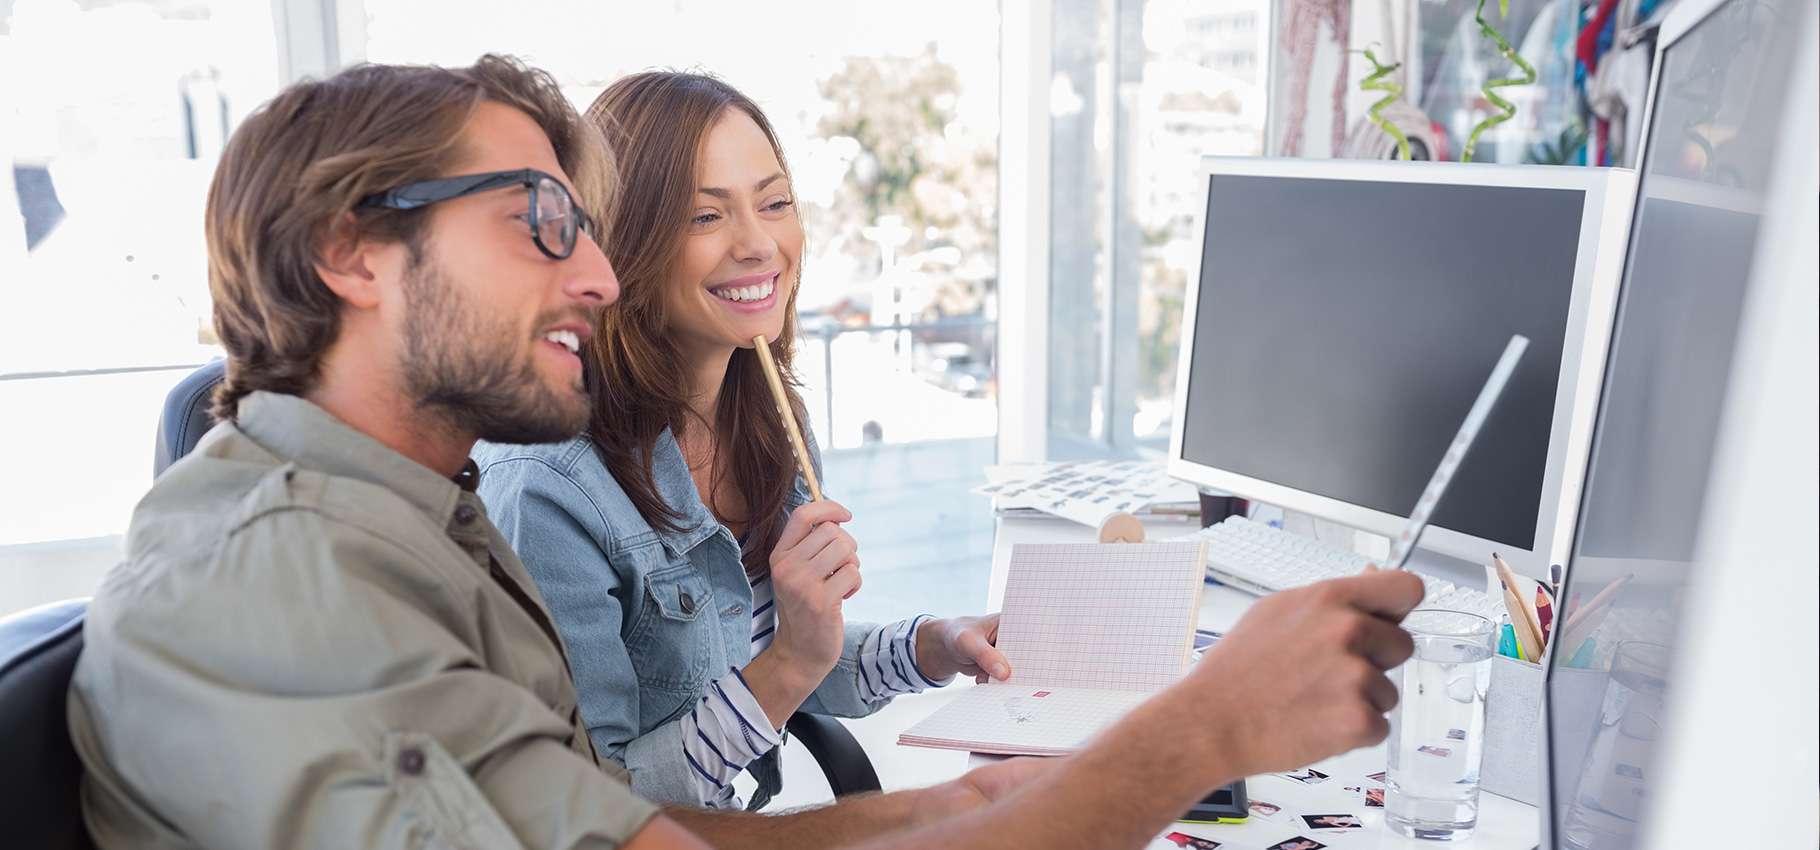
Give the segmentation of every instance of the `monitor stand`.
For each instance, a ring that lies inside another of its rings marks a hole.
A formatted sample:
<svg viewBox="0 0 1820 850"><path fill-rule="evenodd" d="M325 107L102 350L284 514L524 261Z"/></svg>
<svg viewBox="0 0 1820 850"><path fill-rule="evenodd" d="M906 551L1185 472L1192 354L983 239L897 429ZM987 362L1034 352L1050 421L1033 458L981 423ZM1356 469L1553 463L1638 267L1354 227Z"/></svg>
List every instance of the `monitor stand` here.
<svg viewBox="0 0 1820 850"><path fill-rule="evenodd" d="M1483 565L1436 552L1418 546L1410 556L1406 564L1407 569L1439 578L1461 586L1477 589L1488 593L1486 573Z"/></svg>

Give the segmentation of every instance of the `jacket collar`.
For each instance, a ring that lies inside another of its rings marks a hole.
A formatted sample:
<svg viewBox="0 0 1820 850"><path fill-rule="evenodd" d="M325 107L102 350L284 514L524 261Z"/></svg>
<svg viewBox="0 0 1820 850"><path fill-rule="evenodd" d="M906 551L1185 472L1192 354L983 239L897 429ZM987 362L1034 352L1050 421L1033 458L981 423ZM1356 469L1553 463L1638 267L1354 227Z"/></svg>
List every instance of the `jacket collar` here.
<svg viewBox="0 0 1820 850"><path fill-rule="evenodd" d="M456 481L446 478L351 427L313 403L293 395L256 390L239 401L236 425L243 434L268 450L306 468L336 476L365 481L389 489L439 522L447 520L463 493L477 483L478 475L471 460Z"/></svg>
<svg viewBox="0 0 1820 850"><path fill-rule="evenodd" d="M682 515L679 521L680 529L674 531L659 527L654 528L664 546L681 556L720 531L728 541L738 551L738 544L713 515L701 499L679 445L671 430L666 428L657 438L653 448L652 465L657 492L664 502Z"/></svg>

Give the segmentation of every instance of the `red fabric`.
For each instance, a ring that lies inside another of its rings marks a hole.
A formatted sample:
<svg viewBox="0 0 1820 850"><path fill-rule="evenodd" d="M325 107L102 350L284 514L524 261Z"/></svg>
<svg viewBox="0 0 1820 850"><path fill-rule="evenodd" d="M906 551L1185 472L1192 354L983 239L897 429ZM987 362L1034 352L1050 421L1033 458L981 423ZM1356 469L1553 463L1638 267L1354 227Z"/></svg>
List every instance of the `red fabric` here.
<svg viewBox="0 0 1820 850"><path fill-rule="evenodd" d="M1600 33L1604 30L1609 19L1615 10L1618 0L1600 0L1598 8L1593 16L1582 28L1577 38L1575 54L1589 75L1596 71L1599 57L1595 52Z"/></svg>

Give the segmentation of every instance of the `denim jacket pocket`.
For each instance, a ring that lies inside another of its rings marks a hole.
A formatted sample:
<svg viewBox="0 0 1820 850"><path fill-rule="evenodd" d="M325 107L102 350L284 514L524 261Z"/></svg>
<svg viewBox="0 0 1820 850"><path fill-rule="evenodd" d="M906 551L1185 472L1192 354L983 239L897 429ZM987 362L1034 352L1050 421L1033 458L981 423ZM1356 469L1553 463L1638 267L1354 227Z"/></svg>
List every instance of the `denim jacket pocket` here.
<svg viewBox="0 0 1820 850"><path fill-rule="evenodd" d="M669 691L668 695L652 693L645 696L641 711L646 717L670 715L675 708L684 707L705 687L710 660L714 653L712 631L718 627L714 598L708 580L686 561L680 564L665 563L649 574L644 584L646 611L627 638L627 647L636 662L636 673L641 690ZM674 703L679 693L682 697L680 706L656 706L651 699ZM663 561L663 549L654 546L647 554Z"/></svg>

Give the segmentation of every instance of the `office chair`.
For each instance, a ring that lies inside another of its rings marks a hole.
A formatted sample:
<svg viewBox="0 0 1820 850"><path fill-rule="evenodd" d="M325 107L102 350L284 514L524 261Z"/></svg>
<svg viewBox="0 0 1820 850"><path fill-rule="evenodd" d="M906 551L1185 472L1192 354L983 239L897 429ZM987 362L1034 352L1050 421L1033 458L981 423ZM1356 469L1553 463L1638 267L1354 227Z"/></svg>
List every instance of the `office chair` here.
<svg viewBox="0 0 1820 850"><path fill-rule="evenodd" d="M83 643L83 621L88 601L73 600L40 607L0 620L0 825L7 846L69 850L92 850L93 846L82 820L79 791L82 766L69 738L66 711L69 683Z"/></svg>
<svg viewBox="0 0 1820 850"><path fill-rule="evenodd" d="M849 730L833 717L798 711L787 721L786 730L798 739L817 762L835 798L855 793L881 790L881 784L868 756ZM214 423L208 412L214 389L225 377L225 361L214 361L201 367L178 383L167 396L159 427L155 452L154 477L190 451Z"/></svg>

